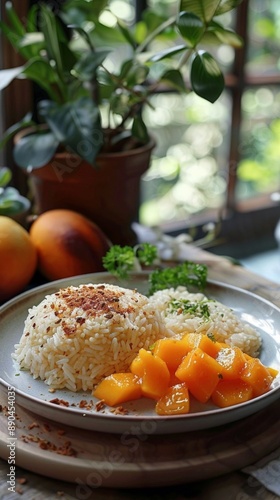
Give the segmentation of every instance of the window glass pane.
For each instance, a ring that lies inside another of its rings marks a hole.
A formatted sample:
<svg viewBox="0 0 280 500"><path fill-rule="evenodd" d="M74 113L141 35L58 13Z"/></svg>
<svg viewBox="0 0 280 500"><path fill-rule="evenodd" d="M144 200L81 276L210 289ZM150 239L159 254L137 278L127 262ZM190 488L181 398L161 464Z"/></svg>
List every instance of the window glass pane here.
<svg viewBox="0 0 280 500"><path fill-rule="evenodd" d="M280 189L280 92L276 77L280 78L280 66L279 62L280 46L280 19L279 2L274 0L250 0L249 5L248 48L246 70L247 76L255 78L255 86L245 88L242 100L242 119L240 142L240 161L237 172L236 201L255 198L261 195L271 193ZM267 84L264 83L267 76Z"/></svg>
<svg viewBox="0 0 280 500"><path fill-rule="evenodd" d="M260 75L280 74L279 52L280 34L280 19L279 0L249 0L249 7L248 30L248 53L246 71L251 75Z"/></svg>
<svg viewBox="0 0 280 500"><path fill-rule="evenodd" d="M157 145L151 167L145 176L142 184L143 202L140 213L140 222L149 225L172 221L186 220L190 214L197 214L209 209L215 209L223 206L226 198L227 180L228 149L231 113L229 94L225 93L214 105L192 94L186 96L170 94L155 95L152 101L155 110L145 109L144 118L150 130L156 138Z"/></svg>
<svg viewBox="0 0 280 500"><path fill-rule="evenodd" d="M280 108L280 92L279 87L259 87L247 89L244 93L242 102L243 118L240 141L240 150L241 160L238 167L238 179L236 196L239 201L276 190L280 189Z"/></svg>

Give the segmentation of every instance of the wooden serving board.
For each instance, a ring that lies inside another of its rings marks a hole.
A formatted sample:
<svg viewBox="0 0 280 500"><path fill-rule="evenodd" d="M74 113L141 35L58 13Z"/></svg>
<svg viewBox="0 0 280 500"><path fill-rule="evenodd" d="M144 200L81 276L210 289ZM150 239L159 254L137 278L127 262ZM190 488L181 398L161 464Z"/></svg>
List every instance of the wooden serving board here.
<svg viewBox="0 0 280 500"><path fill-rule="evenodd" d="M149 435L149 429L136 429L136 435L123 433L122 435L93 432L57 424L17 406L16 411L17 432L16 437L16 465L24 469L51 478L65 481L106 487L129 488L137 488L143 486L163 486L187 483L219 476L242 468L257 461L280 445L280 400L258 413L234 423L211 429L172 435ZM0 394L0 402L2 409L0 416L0 456L7 461L9 452L8 444L7 395L1 387Z"/></svg>

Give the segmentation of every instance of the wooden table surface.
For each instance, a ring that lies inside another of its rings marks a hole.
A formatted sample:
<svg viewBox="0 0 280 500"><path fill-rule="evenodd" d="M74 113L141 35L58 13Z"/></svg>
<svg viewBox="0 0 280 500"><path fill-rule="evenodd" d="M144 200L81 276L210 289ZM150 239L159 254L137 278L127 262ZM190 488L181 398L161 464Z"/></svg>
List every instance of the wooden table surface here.
<svg viewBox="0 0 280 500"><path fill-rule="evenodd" d="M158 500L182 500L186 499L197 500L247 500L251 499L272 500L280 499L280 497L270 492L254 478L238 469L211 479L172 486L153 488L145 488L145 483L142 488L130 489L102 488L104 487L80 489L73 483L50 478L29 471L22 467L18 467L16 471L16 492L8 491L8 475L10 468L5 460L0 459L0 500L12 500L21 498L25 500L66 499L91 500L128 500L132 499L139 500L145 499ZM252 292L272 302L280 308L280 284L269 281L237 265L226 259L188 245L182 245L179 256L179 260L190 260L207 264L209 278L221 282L231 284ZM275 448L280 446L279 426L275 426ZM274 407L280 422L280 406L277 401ZM274 419L273 425L278 422ZM270 450L274 447L270 445ZM268 452L264 448L264 453Z"/></svg>

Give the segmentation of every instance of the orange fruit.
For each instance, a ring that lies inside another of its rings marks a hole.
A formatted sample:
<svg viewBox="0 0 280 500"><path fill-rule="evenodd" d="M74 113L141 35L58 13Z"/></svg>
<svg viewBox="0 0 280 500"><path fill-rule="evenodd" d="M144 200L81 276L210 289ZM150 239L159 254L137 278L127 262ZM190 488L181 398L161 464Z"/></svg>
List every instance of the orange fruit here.
<svg viewBox="0 0 280 500"><path fill-rule="evenodd" d="M0 216L0 301L4 301L12 297L23 290L25 286L29 283L36 269L37 261L37 253L28 233L21 225L10 218L6 216Z"/></svg>
<svg viewBox="0 0 280 500"><path fill-rule="evenodd" d="M30 236L33 243L37 250L38 256L38 267L43 276L50 280L55 280L63 278L95 272L104 271L102 259L109 249L111 244L101 229L94 223L82 215L74 211L65 209L54 209L43 213L34 221L30 229Z"/></svg>

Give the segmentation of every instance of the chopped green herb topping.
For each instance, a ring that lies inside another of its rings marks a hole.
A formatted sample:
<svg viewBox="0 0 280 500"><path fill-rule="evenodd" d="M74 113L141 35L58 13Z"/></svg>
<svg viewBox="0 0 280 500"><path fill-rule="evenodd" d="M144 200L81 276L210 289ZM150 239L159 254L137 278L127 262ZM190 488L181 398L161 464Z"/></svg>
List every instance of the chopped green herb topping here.
<svg viewBox="0 0 280 500"><path fill-rule="evenodd" d="M206 301L193 302L187 299L172 299L167 308L168 312L182 314L189 314L207 319L210 317L209 307Z"/></svg>
<svg viewBox="0 0 280 500"><path fill-rule="evenodd" d="M207 336L212 342L216 343L216 339L214 335L215 334L209 333L208 332Z"/></svg>

